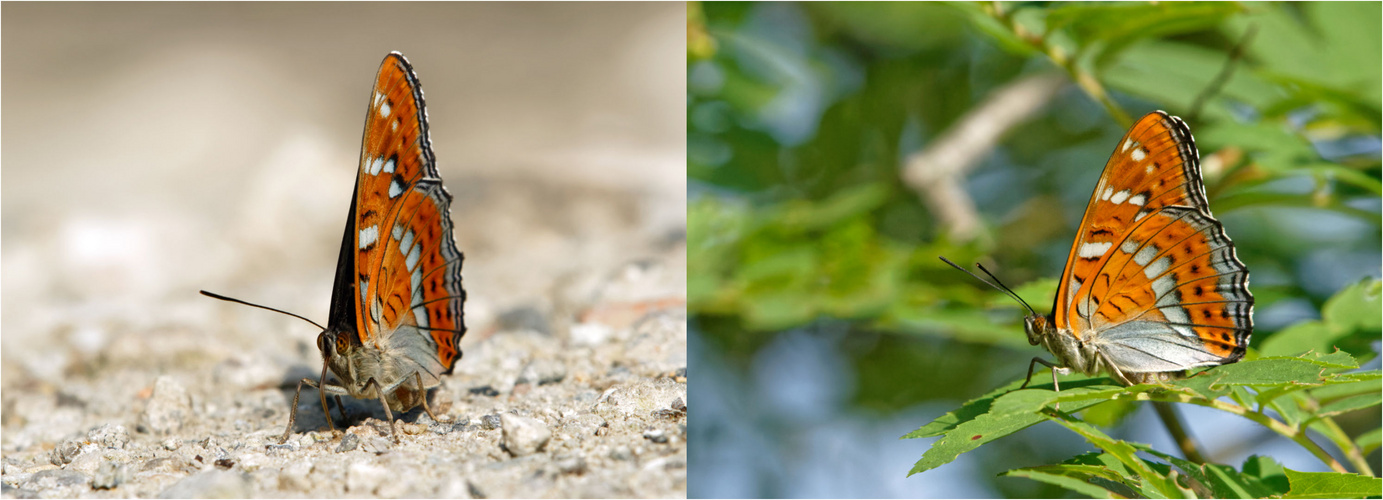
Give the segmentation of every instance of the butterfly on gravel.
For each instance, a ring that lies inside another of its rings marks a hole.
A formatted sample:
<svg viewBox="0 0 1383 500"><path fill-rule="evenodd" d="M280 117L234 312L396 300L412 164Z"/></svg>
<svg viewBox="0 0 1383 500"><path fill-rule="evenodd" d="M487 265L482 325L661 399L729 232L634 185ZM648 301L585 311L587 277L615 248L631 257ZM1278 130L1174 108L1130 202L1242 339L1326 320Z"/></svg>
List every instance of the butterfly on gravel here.
<svg viewBox="0 0 1383 500"><path fill-rule="evenodd" d="M436 421L427 401L427 391L439 385L441 375L450 374L462 354L458 345L464 333L463 306L466 297L461 275L463 256L454 243L449 208L452 197L442 185L431 146L423 93L410 63L397 51L383 59L370 93L357 176L337 263L327 327L318 335L317 346L324 361L320 378L300 380L282 442L292 433L302 386L318 387L329 427L335 432L325 397L332 394L344 419L340 396L377 400L383 405L395 441L399 442L392 412L405 412L420 405ZM202 291L204 295L278 311L273 309ZM328 370L337 377L335 383L327 380Z"/></svg>
<svg viewBox="0 0 1383 500"><path fill-rule="evenodd" d="M1236 256L1235 247L1220 223L1211 215L1203 186L1197 149L1188 126L1180 119L1157 110L1140 118L1117 144L1091 196L1059 282L1051 314L1043 316L1030 309L1024 327L1030 344L1044 346L1056 359L1055 364L1036 357L1030 362L1026 387L1038 362L1052 368L1054 390L1058 375L1074 371L1089 375L1107 372L1124 386L1165 380L1188 369L1234 363L1244 356L1251 335L1253 297L1248 288L1248 270Z"/></svg>

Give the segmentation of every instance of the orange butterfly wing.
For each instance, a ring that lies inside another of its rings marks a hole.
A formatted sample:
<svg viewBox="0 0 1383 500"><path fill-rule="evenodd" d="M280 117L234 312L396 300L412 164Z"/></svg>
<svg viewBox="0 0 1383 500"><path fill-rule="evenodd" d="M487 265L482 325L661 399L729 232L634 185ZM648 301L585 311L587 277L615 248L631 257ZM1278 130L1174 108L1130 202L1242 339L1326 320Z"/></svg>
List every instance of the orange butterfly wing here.
<svg viewBox="0 0 1383 500"><path fill-rule="evenodd" d="M1247 288L1247 269L1236 257L1233 245L1207 207L1195 143L1182 120L1157 111L1142 117L1122 139L1109 160L1088 205L1059 286L1053 312L1055 326L1081 339L1099 339L1108 358L1126 372L1168 371L1231 362L1243 356L1251 330L1252 297Z"/></svg>
<svg viewBox="0 0 1383 500"><path fill-rule="evenodd" d="M442 366L448 374L460 356L459 341L464 333L463 310L465 295L460 274L463 257L453 241L453 225L448 214L451 197L442 185L431 148L423 94L410 64L398 53L388 55L379 69L368 109L357 181L355 218L356 270L359 296L354 299L360 343L383 350L381 335L406 324L430 333Z"/></svg>

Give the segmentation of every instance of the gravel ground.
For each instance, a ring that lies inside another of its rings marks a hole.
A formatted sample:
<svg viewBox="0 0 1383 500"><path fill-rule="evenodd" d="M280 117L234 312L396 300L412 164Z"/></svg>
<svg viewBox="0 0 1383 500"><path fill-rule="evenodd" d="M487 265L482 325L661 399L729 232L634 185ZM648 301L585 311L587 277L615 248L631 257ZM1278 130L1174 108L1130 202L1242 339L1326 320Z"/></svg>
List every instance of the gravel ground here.
<svg viewBox="0 0 1383 500"><path fill-rule="evenodd" d="M27 98L6 100L3 117L3 348L0 352L0 485L4 497L685 497L687 468L685 84L684 5L317 4L5 4L3 89ZM375 68L388 50L403 50L423 80L441 176L450 192L468 299L461 360L430 397L440 423L418 409L396 418L401 442L394 444L380 403L343 398L347 418L330 431L315 389L303 390L296 427L280 445L298 379L320 374L315 328L294 318L201 297L204 289L296 312L323 323L358 154L362 113Z"/></svg>

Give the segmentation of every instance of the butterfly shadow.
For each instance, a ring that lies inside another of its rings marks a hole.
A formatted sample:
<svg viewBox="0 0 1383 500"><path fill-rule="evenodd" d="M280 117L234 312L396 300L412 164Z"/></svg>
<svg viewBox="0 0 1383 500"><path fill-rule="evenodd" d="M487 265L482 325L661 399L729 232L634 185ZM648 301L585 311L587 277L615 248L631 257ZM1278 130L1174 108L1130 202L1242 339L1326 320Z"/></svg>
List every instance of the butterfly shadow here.
<svg viewBox="0 0 1383 500"><path fill-rule="evenodd" d="M289 434L296 434L313 431L326 432L331 428L326 419L330 418L336 430L344 431L373 419L378 422L373 426L387 438L389 433L389 418L379 400L361 400L347 396L337 396L326 394L328 416L322 412L320 389L304 384L298 403L297 414ZM292 404L299 382L304 379L316 380L320 373L305 365L299 365L290 369L278 385L285 398L285 406ZM404 412L395 412L392 417L399 422L415 422L426 412L419 406ZM428 404L433 404L438 387L427 390ZM330 373L326 380L328 384L339 385L340 381ZM341 414L344 409L344 420Z"/></svg>

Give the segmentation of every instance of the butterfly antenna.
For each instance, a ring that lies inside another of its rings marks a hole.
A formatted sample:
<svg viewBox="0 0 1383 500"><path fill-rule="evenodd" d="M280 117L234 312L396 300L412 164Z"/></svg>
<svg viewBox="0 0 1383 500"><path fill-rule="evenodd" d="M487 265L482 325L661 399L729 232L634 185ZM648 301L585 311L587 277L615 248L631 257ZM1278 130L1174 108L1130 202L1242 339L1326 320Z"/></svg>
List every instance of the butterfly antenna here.
<svg viewBox="0 0 1383 500"><path fill-rule="evenodd" d="M940 260L961 271L1005 293L1020 303L1033 315L1037 315L1036 311L1025 301L1014 292L1006 286L996 277L981 265L977 263L977 267L990 277L993 281L987 280L961 267L945 258L939 256Z"/></svg>
<svg viewBox="0 0 1383 500"><path fill-rule="evenodd" d="M293 313L265 306L247 302L242 300L224 296L203 290L199 290L200 294L213 298L249 306L268 310L280 313L304 320L312 324L322 330L326 330L326 328L307 318Z"/></svg>

